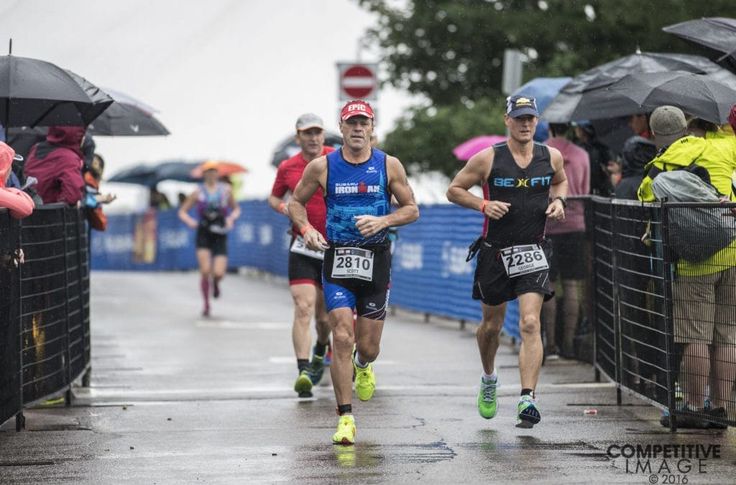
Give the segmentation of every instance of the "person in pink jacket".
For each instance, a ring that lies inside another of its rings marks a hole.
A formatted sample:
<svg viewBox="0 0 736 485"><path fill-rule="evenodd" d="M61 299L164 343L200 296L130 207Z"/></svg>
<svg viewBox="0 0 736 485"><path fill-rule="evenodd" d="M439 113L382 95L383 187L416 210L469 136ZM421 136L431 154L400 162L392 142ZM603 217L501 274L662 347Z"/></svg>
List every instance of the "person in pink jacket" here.
<svg viewBox="0 0 736 485"><path fill-rule="evenodd" d="M32 213L34 208L34 203L30 196L21 190L14 188L10 188L6 187L6 183L10 175L12 164L16 157L15 151L6 143L0 142L0 208L5 208L9 210L11 216L17 219L26 217Z"/></svg>
<svg viewBox="0 0 736 485"><path fill-rule="evenodd" d="M558 355L557 340L561 342L561 352L564 357L574 357L574 340L580 313L582 285L587 272L584 209L582 201L569 200L565 219L561 221L547 221L546 232L552 242L553 252L550 262L550 280L554 282L560 276L563 292L562 300L564 313L563 335L561 339L557 339L556 329L557 297L544 303L543 313L546 335L546 357L553 359ZM551 138L547 140L546 144L559 150L564 160L564 168L568 182L568 196L578 196L590 194L590 165L588 153L565 137L568 127L563 124L550 124L550 132Z"/></svg>

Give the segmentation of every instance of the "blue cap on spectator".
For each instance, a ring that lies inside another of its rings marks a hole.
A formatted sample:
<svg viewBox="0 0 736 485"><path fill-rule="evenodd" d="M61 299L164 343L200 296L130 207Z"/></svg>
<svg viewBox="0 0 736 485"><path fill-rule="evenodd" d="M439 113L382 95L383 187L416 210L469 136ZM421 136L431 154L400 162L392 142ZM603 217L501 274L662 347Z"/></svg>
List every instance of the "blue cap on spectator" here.
<svg viewBox="0 0 736 485"><path fill-rule="evenodd" d="M510 117L515 118L523 116L533 116L538 117L539 115L535 98L521 95L516 95L507 98L507 103L506 114Z"/></svg>

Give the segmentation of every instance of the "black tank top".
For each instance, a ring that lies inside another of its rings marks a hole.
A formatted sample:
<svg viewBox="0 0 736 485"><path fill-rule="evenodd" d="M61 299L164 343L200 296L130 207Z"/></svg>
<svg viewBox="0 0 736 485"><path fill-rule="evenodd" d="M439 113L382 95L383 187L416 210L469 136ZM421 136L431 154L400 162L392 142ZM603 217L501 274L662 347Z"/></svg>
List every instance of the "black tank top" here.
<svg viewBox="0 0 736 485"><path fill-rule="evenodd" d="M494 145L494 154L492 170L483 188L486 199L507 202L511 204L509 212L499 220L486 219L484 230L484 239L493 245L503 247L511 245L536 243L543 239L546 221L546 210L549 204L549 191L554 172L548 147L534 142L532 161L524 170L515 161L506 142Z"/></svg>

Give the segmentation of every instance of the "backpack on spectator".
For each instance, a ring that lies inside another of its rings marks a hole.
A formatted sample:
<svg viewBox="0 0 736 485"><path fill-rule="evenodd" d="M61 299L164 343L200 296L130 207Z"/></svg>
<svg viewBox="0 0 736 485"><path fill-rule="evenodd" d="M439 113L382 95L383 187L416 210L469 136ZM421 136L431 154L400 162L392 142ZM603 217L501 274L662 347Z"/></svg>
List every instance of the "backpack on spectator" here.
<svg viewBox="0 0 736 485"><path fill-rule="evenodd" d="M679 257L691 262L704 261L720 250L728 246L736 237L736 227L732 218L724 217L723 211L716 208L705 208L685 207L668 209L669 238L670 246ZM653 179L652 188L657 200L671 202L696 202L711 203L720 201L718 191L703 179L701 167L691 166L676 170L661 172Z"/></svg>

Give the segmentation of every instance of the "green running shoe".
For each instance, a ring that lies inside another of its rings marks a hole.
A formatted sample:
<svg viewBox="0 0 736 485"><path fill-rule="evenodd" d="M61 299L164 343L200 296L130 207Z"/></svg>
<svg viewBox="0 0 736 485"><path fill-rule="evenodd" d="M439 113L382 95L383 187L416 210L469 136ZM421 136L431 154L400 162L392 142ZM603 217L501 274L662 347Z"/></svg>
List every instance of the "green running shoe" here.
<svg viewBox="0 0 736 485"><path fill-rule="evenodd" d="M308 370L309 377L313 385L317 385L321 380L323 376L325 365L325 357L313 354Z"/></svg>
<svg viewBox="0 0 736 485"><path fill-rule="evenodd" d="M496 391L498 384L498 380L486 383L482 377L481 380L480 389L477 398L477 405L480 416L486 419L490 419L495 416L497 409L497 402Z"/></svg>
<svg viewBox="0 0 736 485"><path fill-rule="evenodd" d="M299 397L311 397L311 390L313 386L309 373L310 372L306 369L302 370L294 384L294 389L299 395Z"/></svg>
<svg viewBox="0 0 736 485"><path fill-rule="evenodd" d="M535 399L528 395L523 395L520 399L517 410L518 410L518 417L516 427L521 428L532 428L534 425L539 423L541 419L541 415L537 407Z"/></svg>

